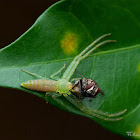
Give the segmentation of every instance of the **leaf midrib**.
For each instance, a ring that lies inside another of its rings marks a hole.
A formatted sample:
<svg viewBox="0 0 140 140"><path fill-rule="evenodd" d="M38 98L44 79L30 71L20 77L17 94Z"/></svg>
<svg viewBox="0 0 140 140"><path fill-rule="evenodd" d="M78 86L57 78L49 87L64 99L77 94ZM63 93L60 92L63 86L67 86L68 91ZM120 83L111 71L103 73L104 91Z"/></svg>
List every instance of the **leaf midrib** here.
<svg viewBox="0 0 140 140"><path fill-rule="evenodd" d="M106 54L117 52L129 50L133 49L138 48L140 47L140 44L136 44L138 45L129 46L131 47L120 48L118 49L105 51L92 54L93 55L90 55L86 58L85 59L89 58L90 57L97 56L101 55ZM14 65L15 66L1 67L1 69L5 69L17 67L32 66L43 64L53 63L56 62L60 62L73 60L73 58L68 58L66 59L61 59L50 61L38 62L32 63L25 65L16 66Z"/></svg>

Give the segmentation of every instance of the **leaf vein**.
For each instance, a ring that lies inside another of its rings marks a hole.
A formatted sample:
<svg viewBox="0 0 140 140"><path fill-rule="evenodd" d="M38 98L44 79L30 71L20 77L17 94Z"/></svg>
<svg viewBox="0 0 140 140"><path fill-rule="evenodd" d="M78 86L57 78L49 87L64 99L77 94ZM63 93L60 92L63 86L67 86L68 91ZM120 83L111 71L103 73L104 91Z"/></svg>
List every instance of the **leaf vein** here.
<svg viewBox="0 0 140 140"><path fill-rule="evenodd" d="M92 36L91 35L88 31L84 24L71 12L70 14L81 26L87 34L89 38L89 39L93 40Z"/></svg>
<svg viewBox="0 0 140 140"><path fill-rule="evenodd" d="M13 68L18 67L33 66L43 64L45 64L57 62L70 61L74 59L72 58L68 58L66 59L60 59L51 61L37 62L24 65L18 66L20 65L16 66L11 66L5 67L1 67L1 69ZM140 45L134 45L136 46L132 46L125 48L121 48L113 50L103 51L104 52L95 53L91 55L90 55L86 58L85 59L89 58L90 57L97 56L105 54L113 53L121 51L132 50L130 49L140 48Z"/></svg>

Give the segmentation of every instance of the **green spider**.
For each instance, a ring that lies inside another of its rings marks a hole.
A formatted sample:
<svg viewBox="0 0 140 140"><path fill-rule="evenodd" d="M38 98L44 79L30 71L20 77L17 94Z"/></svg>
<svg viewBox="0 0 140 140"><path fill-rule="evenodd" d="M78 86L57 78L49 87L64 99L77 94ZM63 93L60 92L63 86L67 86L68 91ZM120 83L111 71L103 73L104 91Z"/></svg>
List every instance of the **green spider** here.
<svg viewBox="0 0 140 140"><path fill-rule="evenodd" d="M54 78L52 78L60 72L65 68L65 65L57 72L52 75L51 75L50 79L46 78L45 78L34 73L29 72L24 70L21 70L29 74L40 78L41 79L27 81L23 83L21 83L21 86L28 89L37 91L46 92L46 99L47 101L49 96L50 96L58 103L68 109L66 105L60 100L58 100L58 97L63 95L65 98L82 112L92 116L95 117L108 121L117 121L123 119L121 118L124 118L119 116L123 114L127 111L126 110L125 108L124 110L113 114L109 114L105 112L98 111L93 109L89 109L80 101L78 99L75 95L74 97L74 93L77 93L83 97L93 97L99 93L99 92L103 93L99 89L96 82L90 79L86 79L84 76L82 80L80 79L77 80L73 79L70 81L75 81L74 85L70 82L69 81L80 61L85 58L96 49L100 46L104 45L104 44L112 42L116 42L116 40L106 40L102 42L95 45L98 42L102 39L106 37L111 35L110 33L108 34L106 34L98 38L87 47L78 55L73 60L68 67L61 78L57 80L53 80ZM93 47L94 45L96 46L94 47Z"/></svg>

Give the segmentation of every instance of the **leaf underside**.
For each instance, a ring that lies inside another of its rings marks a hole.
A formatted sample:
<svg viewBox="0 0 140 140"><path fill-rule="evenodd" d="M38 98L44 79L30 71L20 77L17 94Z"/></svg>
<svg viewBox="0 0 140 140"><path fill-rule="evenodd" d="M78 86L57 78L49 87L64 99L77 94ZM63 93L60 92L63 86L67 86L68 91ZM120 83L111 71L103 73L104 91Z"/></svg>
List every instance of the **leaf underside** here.
<svg viewBox="0 0 140 140"><path fill-rule="evenodd" d="M99 0L85 0L67 0L56 3L47 10L38 18L33 26L17 40L5 48L0 50L0 76L1 74L0 85L4 87L14 88L25 91L45 99L45 93L37 92L21 88L20 84L26 81L36 79L36 78L20 71L23 69L40 75L44 77L48 77L57 71L66 63L66 68L77 54L80 52L93 41L100 36L106 33L112 33L112 36L107 39L116 39L118 43L113 43L107 44L101 47L87 58L81 61L77 68L86 78L94 79L98 84L99 88L105 92L105 96L99 94L97 98L93 98L91 103L86 98L82 102L89 108L96 109L103 112L114 113L126 109L128 110L123 116L122 120L115 122L108 122L95 118L83 113L71 104L63 97L58 98L66 104L71 112L91 118L106 128L116 133L126 136L128 131L134 132L140 135L140 93L140 28L140 13L138 5L140 2L137 0L131 1L123 0L117 1L105 0L107 1ZM50 98L50 102L60 108L65 109ZM75 72L71 78L79 78L80 76ZM137 136L131 136L131 138L140 138ZM61 77L64 71L58 76Z"/></svg>

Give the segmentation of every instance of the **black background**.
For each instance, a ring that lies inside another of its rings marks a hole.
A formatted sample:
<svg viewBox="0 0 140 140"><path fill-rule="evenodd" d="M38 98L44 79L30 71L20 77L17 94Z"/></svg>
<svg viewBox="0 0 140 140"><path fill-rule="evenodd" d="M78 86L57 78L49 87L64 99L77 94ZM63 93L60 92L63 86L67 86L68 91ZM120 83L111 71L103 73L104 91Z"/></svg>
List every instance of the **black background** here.
<svg viewBox="0 0 140 140"><path fill-rule="evenodd" d="M65 140L84 140L89 139L100 140L104 139L113 140L111 139L118 140L125 140L125 138L112 133L106 130L100 126L90 119L79 116L74 115L70 113L60 110L49 104L46 105L45 101L39 98L28 93L12 89L0 88L0 140L54 140L58 139ZM1 48L11 43L24 33L35 21L47 8L58 0L41 0L37 1L33 0L21 0L23 1L15 0L0 0L0 46Z"/></svg>

